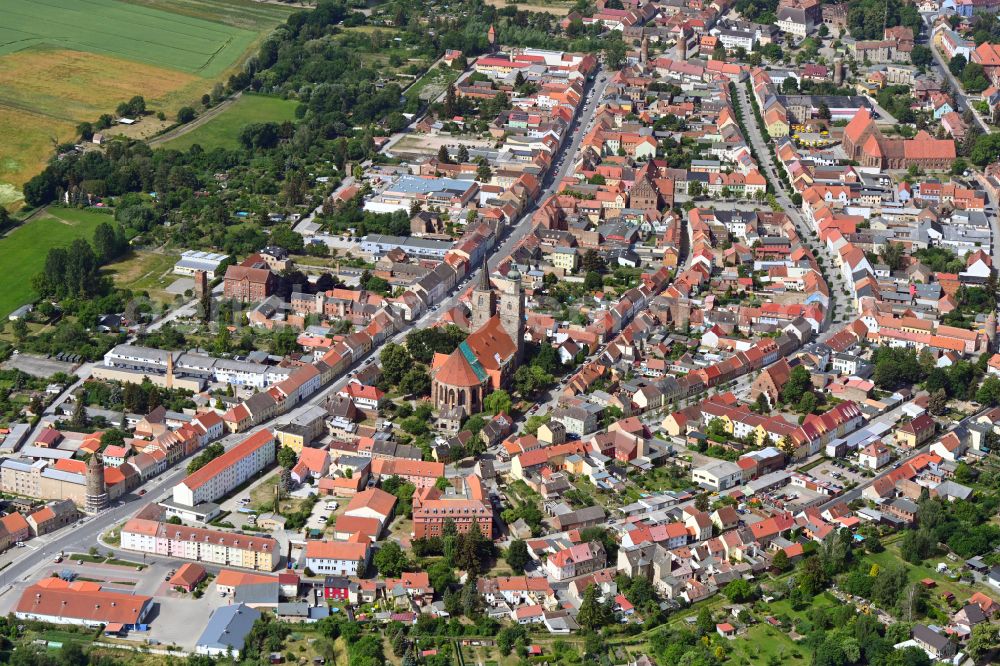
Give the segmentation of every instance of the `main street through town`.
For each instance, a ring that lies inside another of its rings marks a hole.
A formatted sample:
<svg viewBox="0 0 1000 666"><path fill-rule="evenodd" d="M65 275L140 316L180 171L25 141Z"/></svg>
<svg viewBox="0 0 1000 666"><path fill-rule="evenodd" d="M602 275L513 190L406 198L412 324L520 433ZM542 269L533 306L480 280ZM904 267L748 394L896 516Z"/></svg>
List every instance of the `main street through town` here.
<svg viewBox="0 0 1000 666"><path fill-rule="evenodd" d="M32 547L17 550L15 560L0 572L0 597L8 594L14 584L33 578L42 570L52 566L54 557L59 553L84 552L98 543L98 537L134 513L146 503L166 498L172 488L186 476L187 460L183 460L168 471L145 484L144 495L130 494L106 511L79 521L76 525L32 541ZM532 229L531 219L539 203L554 194L560 181L567 173L587 127L591 121L610 79L600 69L587 94L585 103L569 131L570 140L564 143L554 157L554 167L543 183L544 187L540 198L528 208L487 260L488 270L492 271ZM481 267L465 279L454 293L387 341L402 342L409 331L429 327L438 322L442 313L459 304L462 288L474 283ZM282 422L292 420L345 386L351 377L346 374L309 399L280 417ZM227 450L254 433L274 425L266 422L242 433L229 435L219 440ZM359 359L357 365L373 363L384 343L374 347L366 360ZM157 322L156 326L177 319L173 312ZM191 307L189 302L180 309Z"/></svg>
<svg viewBox="0 0 1000 666"><path fill-rule="evenodd" d="M830 294L832 306L827 313L827 329L819 336L819 341L823 342L834 334L855 315L854 302L839 271L839 265L827 247L818 237L813 229L806 223L800 210L794 205L782 179L778 175L778 168L766 143L758 123L746 85L741 83L736 85L740 113L752 144L777 201L794 225L803 243L813 251L824 272Z"/></svg>

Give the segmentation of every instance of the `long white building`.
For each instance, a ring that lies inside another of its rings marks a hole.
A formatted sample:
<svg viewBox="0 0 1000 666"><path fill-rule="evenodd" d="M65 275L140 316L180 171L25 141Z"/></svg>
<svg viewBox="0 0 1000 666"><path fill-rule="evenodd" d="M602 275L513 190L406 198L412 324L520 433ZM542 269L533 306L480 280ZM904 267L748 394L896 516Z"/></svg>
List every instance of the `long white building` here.
<svg viewBox="0 0 1000 666"><path fill-rule="evenodd" d="M273 463L276 458L276 439L270 430L262 430L246 438L246 439L219 457L211 461L176 485L173 490L173 500L176 504L191 507L207 502L212 502L227 495Z"/></svg>

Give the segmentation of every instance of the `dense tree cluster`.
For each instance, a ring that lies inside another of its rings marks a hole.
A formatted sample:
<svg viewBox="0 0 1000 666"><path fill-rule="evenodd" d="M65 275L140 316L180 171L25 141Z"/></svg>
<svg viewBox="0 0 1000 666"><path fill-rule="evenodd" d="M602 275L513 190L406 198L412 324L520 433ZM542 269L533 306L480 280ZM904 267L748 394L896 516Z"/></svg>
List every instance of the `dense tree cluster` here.
<svg viewBox="0 0 1000 666"><path fill-rule="evenodd" d="M922 21L916 7L911 4L905 4L899 0L860 0L851 3L848 9L848 26L851 36L859 40L867 40L882 39L883 27L894 27L900 25L912 28L915 36L920 32Z"/></svg>

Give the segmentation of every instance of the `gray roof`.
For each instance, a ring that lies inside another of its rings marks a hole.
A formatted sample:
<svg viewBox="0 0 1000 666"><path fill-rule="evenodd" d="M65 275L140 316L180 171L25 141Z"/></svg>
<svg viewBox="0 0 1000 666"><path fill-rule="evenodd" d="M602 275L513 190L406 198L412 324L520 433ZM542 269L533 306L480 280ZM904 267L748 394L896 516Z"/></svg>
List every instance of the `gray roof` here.
<svg viewBox="0 0 1000 666"><path fill-rule="evenodd" d="M198 646L223 650L230 648L234 651L239 651L243 648L245 639L256 621L262 616L260 612L243 604L219 607L213 613L205 629L198 640Z"/></svg>
<svg viewBox="0 0 1000 666"><path fill-rule="evenodd" d="M272 582L264 583L255 583L240 585L234 588L234 599L238 602L243 603L266 604L277 604L279 596L279 585L276 579Z"/></svg>
<svg viewBox="0 0 1000 666"><path fill-rule="evenodd" d="M939 651L947 647L949 640L947 637L935 631L926 625L917 623L912 628L912 634L915 639L930 646Z"/></svg>

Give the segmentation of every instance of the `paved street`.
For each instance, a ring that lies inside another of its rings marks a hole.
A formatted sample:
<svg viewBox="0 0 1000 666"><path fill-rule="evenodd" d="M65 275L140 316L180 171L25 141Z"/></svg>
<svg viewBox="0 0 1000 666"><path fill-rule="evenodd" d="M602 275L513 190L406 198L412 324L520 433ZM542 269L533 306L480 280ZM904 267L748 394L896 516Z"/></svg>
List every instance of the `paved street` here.
<svg viewBox="0 0 1000 666"><path fill-rule="evenodd" d="M820 241L811 227L805 221L801 212L791 201L791 193L786 190L784 183L778 175L776 165L757 122L750 97L744 84L737 84L736 88L744 123L750 135L749 139L762 163L760 165L773 189L778 203L793 222L803 243L816 252L816 256L825 272L833 306L827 312L827 329L819 336L819 341L824 341L840 330L842 324L850 321L856 314L852 297L845 294L845 283L840 273L839 266L825 244Z"/></svg>
<svg viewBox="0 0 1000 666"><path fill-rule="evenodd" d="M97 516L88 517L75 527L31 541L38 550L28 550L0 573L0 598L7 593L13 583L33 578L51 564L51 559L57 552L84 552L97 543L98 536L114 525L123 521L148 502L157 501L169 495L171 488L186 476L186 459L167 472L144 485L145 496L129 495L119 505ZM592 118L609 80L602 72L596 80L586 104L570 131L571 140L556 154L556 162L563 161L562 166L546 179L541 201L551 196L569 168L570 160L564 157L574 155L583 136L582 127L586 127ZM537 208L537 203L530 207L488 259L489 270L494 270L501 261L509 255L513 248L531 229L531 216ZM400 343L410 330L431 326L438 320L441 312L458 304L461 293L457 292L389 340ZM279 419L284 422L294 419L310 407L320 404L331 392L339 391L349 380L349 375L345 375ZM220 440L227 450L252 434L273 425L265 422L241 434L227 436ZM166 322L177 318L177 313L173 312L149 327L151 331ZM373 362L381 346L375 346L367 359L357 364ZM461 284L467 285L478 275L476 271ZM182 308L194 307L191 302Z"/></svg>
<svg viewBox="0 0 1000 666"><path fill-rule="evenodd" d="M932 444L940 440L945 434L968 424L983 413L985 409L968 416L958 423L944 430L924 445L914 450L898 461L890 468L885 469L879 474L862 484L839 496L832 499L819 507L821 512L841 502L849 504L860 497L862 492L868 487L891 470L897 468L910 461L919 455L927 452ZM875 420L879 421L889 419L894 423L901 417L903 404Z"/></svg>
<svg viewBox="0 0 1000 666"><path fill-rule="evenodd" d="M979 113L971 104L961 84L952 74L943 56L934 45L932 27L937 13L925 13L922 17L927 26L927 44L930 48L934 59L934 66L942 77L952 86L957 111L961 113L966 109L971 109L976 122L984 132L988 133L992 132L992 128L982 119Z"/></svg>

